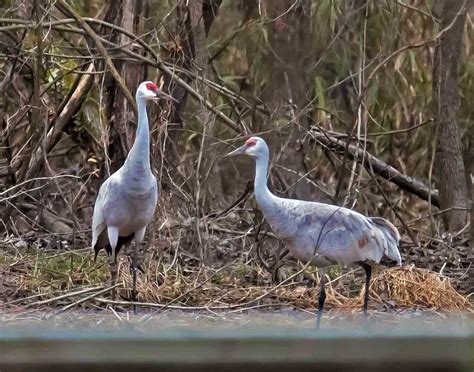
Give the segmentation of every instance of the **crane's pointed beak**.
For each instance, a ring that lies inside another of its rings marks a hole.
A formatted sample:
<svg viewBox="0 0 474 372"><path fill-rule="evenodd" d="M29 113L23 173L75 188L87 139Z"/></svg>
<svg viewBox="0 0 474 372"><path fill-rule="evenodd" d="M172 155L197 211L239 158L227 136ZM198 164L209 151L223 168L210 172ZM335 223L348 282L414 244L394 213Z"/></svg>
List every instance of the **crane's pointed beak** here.
<svg viewBox="0 0 474 372"><path fill-rule="evenodd" d="M225 155L224 158L225 158L237 155L244 154L245 154L246 148L247 150L247 145L244 145Z"/></svg>
<svg viewBox="0 0 474 372"><path fill-rule="evenodd" d="M153 92L157 95L157 98L160 98L175 101L173 102L179 103L179 101L173 97L165 93L161 90L157 90Z"/></svg>

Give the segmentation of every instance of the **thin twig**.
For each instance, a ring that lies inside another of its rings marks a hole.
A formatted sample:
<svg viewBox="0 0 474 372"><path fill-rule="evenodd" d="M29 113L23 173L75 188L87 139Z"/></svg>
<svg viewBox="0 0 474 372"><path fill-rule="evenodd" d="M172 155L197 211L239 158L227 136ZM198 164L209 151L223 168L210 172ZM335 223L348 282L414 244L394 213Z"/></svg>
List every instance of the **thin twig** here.
<svg viewBox="0 0 474 372"><path fill-rule="evenodd" d="M73 292L71 292L55 297L44 300L31 303L26 305L26 307L38 306L43 305L60 300L75 296L94 291L103 289L105 287L101 286L97 286L99 287L88 288L81 290Z"/></svg>
<svg viewBox="0 0 474 372"><path fill-rule="evenodd" d="M95 293L63 307L52 314L51 317L59 314L63 312L68 310L73 307L95 298L100 295L110 291L115 288L121 285L121 283L117 283L114 285L106 288Z"/></svg>

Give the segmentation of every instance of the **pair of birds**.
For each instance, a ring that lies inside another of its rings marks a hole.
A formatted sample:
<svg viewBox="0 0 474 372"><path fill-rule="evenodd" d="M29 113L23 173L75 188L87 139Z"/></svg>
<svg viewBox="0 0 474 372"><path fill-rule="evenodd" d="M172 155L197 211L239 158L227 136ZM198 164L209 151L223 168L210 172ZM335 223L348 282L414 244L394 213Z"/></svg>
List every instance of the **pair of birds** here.
<svg viewBox="0 0 474 372"><path fill-rule="evenodd" d="M365 270L366 276L363 310L367 313L368 296L372 268L371 263L379 263L384 255L401 266L401 258L398 248L400 237L396 227L387 220L376 217L368 217L347 208L315 202L281 198L271 193L267 185L269 150L264 140L258 137L251 137L240 147L225 156L246 155L255 159L256 167L254 187L256 200L268 222L277 236L284 241L293 256L302 262L324 268L336 264L348 265L358 264ZM103 247L111 257L111 270L112 284L115 284L117 273L117 255L122 247L133 239L135 243L132 264L133 285L132 300L136 300L137 249L144 237L146 227L153 218L158 198L158 188L156 179L151 170L149 147L149 129L146 108L146 101L160 98L175 99L161 91L154 83L148 81L140 84L135 95L138 108L138 125L135 142L123 166L106 180L101 186L94 208L92 232L92 245L96 256ZM317 318L317 327L319 328L325 300L325 277L324 272L321 278Z"/></svg>

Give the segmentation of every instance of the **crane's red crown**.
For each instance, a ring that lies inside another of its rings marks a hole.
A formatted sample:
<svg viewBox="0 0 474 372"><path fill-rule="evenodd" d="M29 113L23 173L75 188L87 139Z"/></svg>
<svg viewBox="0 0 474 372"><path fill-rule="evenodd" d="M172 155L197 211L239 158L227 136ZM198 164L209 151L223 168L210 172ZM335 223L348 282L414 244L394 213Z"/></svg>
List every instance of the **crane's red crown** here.
<svg viewBox="0 0 474 372"><path fill-rule="evenodd" d="M251 137L252 138L247 139L245 143L245 145L249 146L253 146L257 144L257 140L255 138Z"/></svg>
<svg viewBox="0 0 474 372"><path fill-rule="evenodd" d="M158 90L158 86L154 83L147 83L146 86L148 90L154 91Z"/></svg>

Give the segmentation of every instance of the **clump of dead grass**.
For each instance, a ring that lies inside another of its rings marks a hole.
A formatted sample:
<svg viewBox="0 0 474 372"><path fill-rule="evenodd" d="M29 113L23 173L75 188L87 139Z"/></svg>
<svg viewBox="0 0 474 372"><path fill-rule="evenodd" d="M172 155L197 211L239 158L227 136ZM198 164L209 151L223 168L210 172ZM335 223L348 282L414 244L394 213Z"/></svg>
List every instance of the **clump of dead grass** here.
<svg viewBox="0 0 474 372"><path fill-rule="evenodd" d="M468 299L456 291L449 278L433 271L409 265L401 268L392 268L380 271L371 284L371 297L378 300L384 297L394 302L399 306L406 307L419 307L440 309L445 310L455 310L464 311L472 308Z"/></svg>

